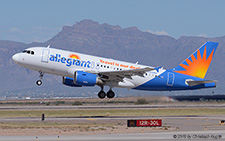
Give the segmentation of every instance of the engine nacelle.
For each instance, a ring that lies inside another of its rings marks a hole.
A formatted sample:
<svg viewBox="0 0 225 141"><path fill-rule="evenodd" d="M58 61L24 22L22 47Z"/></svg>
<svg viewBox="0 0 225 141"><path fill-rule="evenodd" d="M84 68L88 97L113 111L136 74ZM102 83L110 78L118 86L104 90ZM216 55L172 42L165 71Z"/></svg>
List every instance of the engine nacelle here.
<svg viewBox="0 0 225 141"><path fill-rule="evenodd" d="M78 85L74 83L74 79L72 78L67 77L63 77L63 82L61 82L65 85L73 87L83 87L80 85Z"/></svg>
<svg viewBox="0 0 225 141"><path fill-rule="evenodd" d="M74 83L78 85L85 86L93 86L97 84L97 85L101 85L103 84L102 80L99 79L96 74L89 73L81 71L75 71L74 76Z"/></svg>

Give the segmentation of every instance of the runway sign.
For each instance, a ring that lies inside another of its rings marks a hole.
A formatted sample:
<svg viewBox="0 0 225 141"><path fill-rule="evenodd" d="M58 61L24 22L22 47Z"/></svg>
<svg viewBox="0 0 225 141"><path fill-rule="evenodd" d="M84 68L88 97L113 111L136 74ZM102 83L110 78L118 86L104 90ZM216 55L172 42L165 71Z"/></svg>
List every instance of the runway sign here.
<svg viewBox="0 0 225 141"><path fill-rule="evenodd" d="M142 119L140 120L128 120L127 122L127 126L130 127L158 127L162 126L162 120L160 119Z"/></svg>

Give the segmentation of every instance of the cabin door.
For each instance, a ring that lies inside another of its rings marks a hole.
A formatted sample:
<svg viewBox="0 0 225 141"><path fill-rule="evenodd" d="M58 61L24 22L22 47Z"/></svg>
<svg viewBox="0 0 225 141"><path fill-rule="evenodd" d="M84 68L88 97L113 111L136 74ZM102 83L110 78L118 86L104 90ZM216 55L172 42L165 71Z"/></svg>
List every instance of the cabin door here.
<svg viewBox="0 0 225 141"><path fill-rule="evenodd" d="M43 49L42 54L42 56L41 61L47 63L48 63L49 55L49 50L47 49Z"/></svg>

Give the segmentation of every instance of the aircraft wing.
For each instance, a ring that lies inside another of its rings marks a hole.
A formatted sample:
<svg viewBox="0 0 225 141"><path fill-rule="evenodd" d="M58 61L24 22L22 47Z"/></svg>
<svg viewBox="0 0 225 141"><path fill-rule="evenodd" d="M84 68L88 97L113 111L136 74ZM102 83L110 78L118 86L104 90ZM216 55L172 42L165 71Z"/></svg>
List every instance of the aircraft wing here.
<svg viewBox="0 0 225 141"><path fill-rule="evenodd" d="M155 70L155 68L145 67L146 68L134 69L124 70L112 71L100 72L98 73L102 80L103 79L105 81L122 81L124 77L125 79L125 77L131 79L132 79L131 76L137 75L142 76L145 74L143 73L150 71Z"/></svg>
<svg viewBox="0 0 225 141"><path fill-rule="evenodd" d="M185 81L187 82L189 86L194 86L207 83L215 83L219 81L211 80L204 80L200 81L188 80L190 81Z"/></svg>

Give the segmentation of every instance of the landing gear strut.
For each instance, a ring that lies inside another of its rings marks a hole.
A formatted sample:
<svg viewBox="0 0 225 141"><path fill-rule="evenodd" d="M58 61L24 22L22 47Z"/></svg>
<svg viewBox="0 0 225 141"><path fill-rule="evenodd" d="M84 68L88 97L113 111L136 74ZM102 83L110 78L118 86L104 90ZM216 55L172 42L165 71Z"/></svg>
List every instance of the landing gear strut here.
<svg viewBox="0 0 225 141"><path fill-rule="evenodd" d="M98 93L98 97L102 99L106 97L107 95L107 98L113 98L115 95L115 93L113 92L111 88L110 89L107 93L106 95L105 91L104 93L103 86L101 86L101 91Z"/></svg>
<svg viewBox="0 0 225 141"><path fill-rule="evenodd" d="M39 87L42 83L42 81L41 81L44 75L44 73L40 71L39 70L40 75L39 76L40 80L37 80L36 83Z"/></svg>

